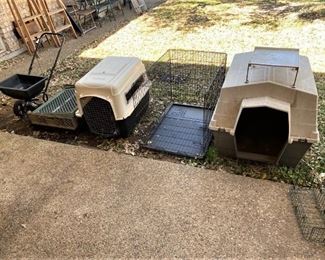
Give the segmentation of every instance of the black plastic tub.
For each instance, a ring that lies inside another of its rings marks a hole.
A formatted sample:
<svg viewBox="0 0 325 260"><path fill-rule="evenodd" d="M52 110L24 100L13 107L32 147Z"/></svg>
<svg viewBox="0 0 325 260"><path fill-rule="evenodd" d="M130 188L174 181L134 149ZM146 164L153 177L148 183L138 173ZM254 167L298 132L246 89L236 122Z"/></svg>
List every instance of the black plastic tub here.
<svg viewBox="0 0 325 260"><path fill-rule="evenodd" d="M21 74L17 74L12 76L1 82L0 83L0 90L2 93L15 99L25 100L29 100L32 99L37 96L41 93L45 86L45 83L47 79L46 77L34 76Z"/></svg>

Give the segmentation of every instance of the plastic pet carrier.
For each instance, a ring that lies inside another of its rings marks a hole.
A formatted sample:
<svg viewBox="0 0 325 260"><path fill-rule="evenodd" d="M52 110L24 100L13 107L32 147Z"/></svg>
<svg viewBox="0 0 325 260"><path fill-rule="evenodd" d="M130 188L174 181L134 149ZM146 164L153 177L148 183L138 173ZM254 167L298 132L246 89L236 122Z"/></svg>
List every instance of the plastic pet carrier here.
<svg viewBox="0 0 325 260"><path fill-rule="evenodd" d="M318 95L314 78L308 58L299 55L299 50L289 49L261 48L257 47L254 52L243 53L235 55L222 88L221 93L209 126L214 135L214 141L219 153L228 156L292 166L296 166L311 145L319 140L319 134L317 128L317 109Z"/></svg>
<svg viewBox="0 0 325 260"><path fill-rule="evenodd" d="M88 73L76 83L76 93L78 109L76 115L84 118L89 128L92 133L106 137L113 137L120 136L125 137L129 136L139 120L146 110L149 103L149 92L150 82L147 77L145 68L140 59L133 57L107 57L98 64Z"/></svg>

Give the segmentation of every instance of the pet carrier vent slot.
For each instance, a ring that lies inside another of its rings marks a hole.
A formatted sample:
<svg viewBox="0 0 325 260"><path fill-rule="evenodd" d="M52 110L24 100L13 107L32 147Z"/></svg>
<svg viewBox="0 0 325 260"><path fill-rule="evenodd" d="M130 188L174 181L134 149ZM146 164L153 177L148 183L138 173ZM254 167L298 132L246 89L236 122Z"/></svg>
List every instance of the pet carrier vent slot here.
<svg viewBox="0 0 325 260"><path fill-rule="evenodd" d="M103 99L95 97L87 97L81 99L81 104L83 108L85 118L89 128L92 133L106 137L110 137L117 136L119 133L117 125L115 119L114 113L111 106L109 102Z"/></svg>
<svg viewBox="0 0 325 260"><path fill-rule="evenodd" d="M145 78L144 80L144 75L141 75L134 83L131 88L126 94L125 96L126 96L127 101L129 101L133 96L136 91L141 87L144 82Z"/></svg>

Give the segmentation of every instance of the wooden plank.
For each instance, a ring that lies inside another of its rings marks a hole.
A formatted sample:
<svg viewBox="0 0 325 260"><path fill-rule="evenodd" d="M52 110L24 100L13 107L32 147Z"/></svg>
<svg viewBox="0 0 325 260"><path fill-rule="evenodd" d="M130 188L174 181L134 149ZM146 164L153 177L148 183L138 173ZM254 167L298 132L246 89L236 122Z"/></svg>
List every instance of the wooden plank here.
<svg viewBox="0 0 325 260"><path fill-rule="evenodd" d="M39 0L44 13L47 18L48 22L51 32L56 33L61 32L67 30L71 30L75 38L77 38L78 37L65 10L66 10L66 8L64 4L63 4L61 0L56 0L57 5L58 9L51 11L49 9L47 2L47 0ZM62 26L58 27L55 25L54 20L54 16L56 15L60 15L62 16L64 20L64 24ZM56 35L56 40L57 46L60 46L60 41L58 37Z"/></svg>
<svg viewBox="0 0 325 260"><path fill-rule="evenodd" d="M40 25L40 26L42 29L43 33L48 32L50 32L50 29L48 24L46 20L42 11L42 9L40 5L39 4L39 0L28 0L30 4L31 8L31 11L35 14L39 14L41 15L37 20ZM50 36L52 37L45 37L48 39L49 42L49 38L50 38L54 45L54 46L56 45L56 41L54 36Z"/></svg>
<svg viewBox="0 0 325 260"><path fill-rule="evenodd" d="M50 31L50 30L38 5L38 0L26 0L29 8L30 16L24 18L20 10L21 6L17 4L16 0L7 0L10 9L13 15L17 28L28 51L31 55L36 49L36 39L44 33Z"/></svg>
<svg viewBox="0 0 325 260"><path fill-rule="evenodd" d="M21 32L23 41L29 53L32 54L35 50L35 46L32 40L28 30L20 12L15 1L16 0L7 0L9 7L14 17L14 19L17 25Z"/></svg>
<svg viewBox="0 0 325 260"><path fill-rule="evenodd" d="M40 17L42 15L40 14L36 14L38 15L34 15L29 17L23 18L23 21L26 22L33 20Z"/></svg>

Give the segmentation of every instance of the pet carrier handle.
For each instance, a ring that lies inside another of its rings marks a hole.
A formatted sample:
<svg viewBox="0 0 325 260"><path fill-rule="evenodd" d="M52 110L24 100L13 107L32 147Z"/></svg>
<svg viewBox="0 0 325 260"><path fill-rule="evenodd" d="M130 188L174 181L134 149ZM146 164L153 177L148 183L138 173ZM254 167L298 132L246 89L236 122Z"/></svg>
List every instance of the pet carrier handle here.
<svg viewBox="0 0 325 260"><path fill-rule="evenodd" d="M33 56L28 72L29 76L31 74L33 67L35 59L38 55L38 51L42 43L41 39L44 37L49 36L56 36L61 38L59 49L56 56L55 60L50 71L50 73L47 79L47 82L45 87L43 91L43 100L45 103L48 99L47 92L48 87L52 77L58 61L60 55L62 50L63 45L65 41L65 38L63 34L59 33L53 33L45 32L47 33L43 33L36 41L36 49Z"/></svg>

